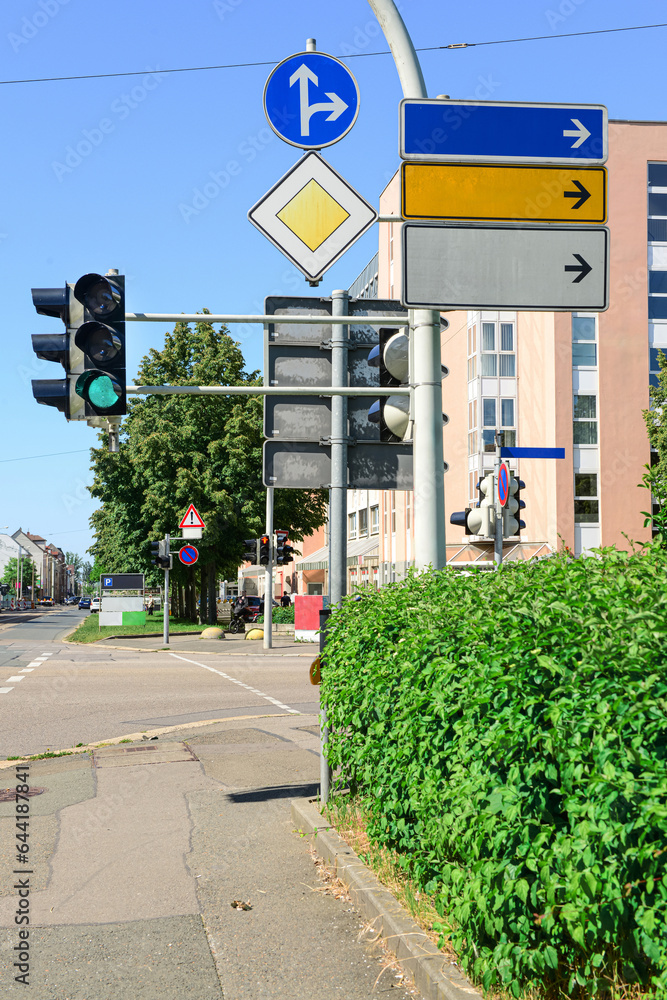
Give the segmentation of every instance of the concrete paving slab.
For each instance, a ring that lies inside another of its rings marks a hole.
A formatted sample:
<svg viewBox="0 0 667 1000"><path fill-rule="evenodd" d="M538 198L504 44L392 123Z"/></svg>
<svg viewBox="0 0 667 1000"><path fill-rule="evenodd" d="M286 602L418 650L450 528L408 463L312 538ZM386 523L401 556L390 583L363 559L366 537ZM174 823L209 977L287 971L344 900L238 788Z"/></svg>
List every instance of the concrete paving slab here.
<svg viewBox="0 0 667 1000"><path fill-rule="evenodd" d="M12 969L15 931L3 931L0 935L2 998L26 997L41 1000L188 1000L223 1000L223 995L201 918L198 913L127 923L85 924L31 929L32 956L29 988L14 981Z"/></svg>
<svg viewBox="0 0 667 1000"><path fill-rule="evenodd" d="M197 758L191 750L181 743L167 741L159 744L147 745L143 744L127 746L100 747L93 752L93 757L96 768L107 767L118 767L135 766L139 764L155 764L171 762L195 762Z"/></svg>
<svg viewBox="0 0 667 1000"><path fill-rule="evenodd" d="M50 863L55 847L59 830L57 815L43 815L31 817L29 830L30 836L31 884L35 891L45 889L50 875ZM16 900L16 891L14 887L17 877L12 871L18 867L16 861L16 827L14 818L1 818L0 823L0 897L11 896L15 905Z"/></svg>

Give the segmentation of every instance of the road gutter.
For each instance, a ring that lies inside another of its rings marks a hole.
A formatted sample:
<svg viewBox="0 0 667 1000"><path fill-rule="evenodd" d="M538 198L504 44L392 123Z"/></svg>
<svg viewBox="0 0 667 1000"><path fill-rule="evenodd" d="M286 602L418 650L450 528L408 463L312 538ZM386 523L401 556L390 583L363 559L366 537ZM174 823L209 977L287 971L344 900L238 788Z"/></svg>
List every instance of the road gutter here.
<svg viewBox="0 0 667 1000"><path fill-rule="evenodd" d="M291 816L295 827L307 837L312 846L348 888L354 904L366 919L372 922L389 949L395 954L402 969L414 982L425 1000L470 1000L474 997L482 1000L482 995L435 945L429 939L394 896L360 860L356 854L335 831L333 827L318 811L312 800L295 798L291 803Z"/></svg>

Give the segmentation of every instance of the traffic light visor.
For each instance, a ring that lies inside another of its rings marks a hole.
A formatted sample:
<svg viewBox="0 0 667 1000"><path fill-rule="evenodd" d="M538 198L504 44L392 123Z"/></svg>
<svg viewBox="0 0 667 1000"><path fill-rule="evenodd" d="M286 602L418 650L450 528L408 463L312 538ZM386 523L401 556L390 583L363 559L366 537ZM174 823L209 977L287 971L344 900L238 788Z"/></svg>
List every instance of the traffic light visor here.
<svg viewBox="0 0 667 1000"><path fill-rule="evenodd" d="M34 398L41 404L53 406L63 413L68 415L69 393L68 383L67 379L57 380L32 380L32 389Z"/></svg>
<svg viewBox="0 0 667 1000"><path fill-rule="evenodd" d="M31 291L33 303L38 314L50 316L59 318L66 322L68 315L68 290L66 286L59 288L33 288Z"/></svg>
<svg viewBox="0 0 667 1000"><path fill-rule="evenodd" d="M33 334L31 338L33 350L39 358L50 361L60 362L67 370L69 354L68 334Z"/></svg>
<svg viewBox="0 0 667 1000"><path fill-rule="evenodd" d="M82 276L77 282L74 289L74 295L94 316L103 318L113 314L123 299L119 288L111 281L105 277L94 273Z"/></svg>

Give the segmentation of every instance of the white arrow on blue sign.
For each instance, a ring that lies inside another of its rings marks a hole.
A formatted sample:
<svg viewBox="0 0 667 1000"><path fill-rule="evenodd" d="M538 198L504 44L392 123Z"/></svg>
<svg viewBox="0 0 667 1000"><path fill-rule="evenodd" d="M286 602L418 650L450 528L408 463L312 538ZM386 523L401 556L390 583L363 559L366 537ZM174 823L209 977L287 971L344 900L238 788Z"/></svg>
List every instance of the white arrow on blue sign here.
<svg viewBox="0 0 667 1000"><path fill-rule="evenodd" d="M279 137L293 146L305 149L318 149L331 145L343 138L355 123L359 109L359 90L355 77L341 61L325 53L303 52L291 56L281 62L272 72L266 82L264 93L264 109L268 122Z"/></svg>
<svg viewBox="0 0 667 1000"><path fill-rule="evenodd" d="M415 99L401 100L399 116L400 156L405 160L475 162L514 162L556 164L600 165L606 162L608 153L607 135L608 131L607 108L601 105L546 104Z"/></svg>

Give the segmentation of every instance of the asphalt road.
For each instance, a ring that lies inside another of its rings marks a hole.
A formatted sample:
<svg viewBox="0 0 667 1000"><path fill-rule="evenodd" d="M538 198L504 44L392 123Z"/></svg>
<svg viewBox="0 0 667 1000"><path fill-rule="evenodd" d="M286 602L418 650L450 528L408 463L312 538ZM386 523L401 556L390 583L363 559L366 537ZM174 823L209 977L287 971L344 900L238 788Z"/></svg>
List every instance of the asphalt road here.
<svg viewBox="0 0 667 1000"><path fill-rule="evenodd" d="M309 658L302 655L247 655L247 644L239 643L240 655L205 656L192 652L132 651L91 644L83 646L61 641L87 613L72 607L0 628L0 757L34 754L99 741L156 728L267 711L319 712L318 690L310 684L308 674Z"/></svg>

